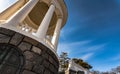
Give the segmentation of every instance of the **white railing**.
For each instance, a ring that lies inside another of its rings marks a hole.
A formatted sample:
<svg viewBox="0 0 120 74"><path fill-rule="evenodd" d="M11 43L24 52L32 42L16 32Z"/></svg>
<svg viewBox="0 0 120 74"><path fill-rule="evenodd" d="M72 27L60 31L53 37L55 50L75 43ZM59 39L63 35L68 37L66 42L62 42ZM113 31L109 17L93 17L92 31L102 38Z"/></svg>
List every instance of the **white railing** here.
<svg viewBox="0 0 120 74"><path fill-rule="evenodd" d="M71 70L69 69L76 71L84 71L85 74L90 74L90 72L88 70L77 64L72 60L70 60L69 63L68 70Z"/></svg>
<svg viewBox="0 0 120 74"><path fill-rule="evenodd" d="M34 36L36 35L34 35L36 32L37 31L25 23L24 24L22 23L18 25L17 28L25 32L30 33ZM45 37L43 41L53 49L54 49L55 52L55 50L54 46L51 42L51 39L46 36L46 39ZM34 34L33 35L33 33L34 33Z"/></svg>
<svg viewBox="0 0 120 74"><path fill-rule="evenodd" d="M77 64L72 60L69 61L69 65L68 69L71 69L77 71L84 71L85 69L79 65Z"/></svg>

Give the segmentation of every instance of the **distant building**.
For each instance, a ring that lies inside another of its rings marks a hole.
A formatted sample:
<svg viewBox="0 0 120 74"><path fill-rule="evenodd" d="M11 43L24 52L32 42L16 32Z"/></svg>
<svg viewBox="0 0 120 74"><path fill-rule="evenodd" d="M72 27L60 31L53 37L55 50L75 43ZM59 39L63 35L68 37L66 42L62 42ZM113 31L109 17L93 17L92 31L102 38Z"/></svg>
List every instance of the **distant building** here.
<svg viewBox="0 0 120 74"><path fill-rule="evenodd" d="M0 74L57 74L58 72L59 64L58 57L56 52L57 50L58 40L60 32L60 30L64 25L66 23L67 17L67 10L65 5L64 0L17 0L17 2L11 6L1 13L0 14Z"/></svg>
<svg viewBox="0 0 120 74"><path fill-rule="evenodd" d="M77 64L72 60L70 60L69 64L68 69L67 69L65 74L92 74L90 71Z"/></svg>

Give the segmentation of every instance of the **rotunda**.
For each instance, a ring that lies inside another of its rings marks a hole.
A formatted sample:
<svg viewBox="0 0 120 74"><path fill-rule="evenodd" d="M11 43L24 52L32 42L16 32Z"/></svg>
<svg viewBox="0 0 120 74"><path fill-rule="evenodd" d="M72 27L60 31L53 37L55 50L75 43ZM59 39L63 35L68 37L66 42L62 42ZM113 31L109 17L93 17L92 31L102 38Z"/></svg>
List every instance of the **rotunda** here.
<svg viewBox="0 0 120 74"><path fill-rule="evenodd" d="M67 11L66 6L64 2L64 0L17 0L16 2L1 13L0 14L0 74L56 74L58 73L59 63L57 53L57 48L59 36L61 28L65 25L67 18Z"/></svg>

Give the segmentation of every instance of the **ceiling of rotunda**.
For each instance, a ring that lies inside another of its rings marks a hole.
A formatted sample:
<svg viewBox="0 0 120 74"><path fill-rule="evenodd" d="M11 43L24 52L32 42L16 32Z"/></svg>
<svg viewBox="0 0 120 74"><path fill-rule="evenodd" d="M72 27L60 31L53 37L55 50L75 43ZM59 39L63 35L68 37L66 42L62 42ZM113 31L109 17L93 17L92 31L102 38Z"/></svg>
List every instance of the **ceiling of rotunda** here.
<svg viewBox="0 0 120 74"><path fill-rule="evenodd" d="M29 16L29 17L34 24L35 22L35 25L39 26L43 19L45 15L49 8L48 5L42 2L41 2L37 3L37 4L30 13ZM57 21L57 17L55 13L55 11L52 18L52 19L50 23L50 25L47 33L48 35L52 35L54 31L56 22ZM37 26L36 30L38 28Z"/></svg>

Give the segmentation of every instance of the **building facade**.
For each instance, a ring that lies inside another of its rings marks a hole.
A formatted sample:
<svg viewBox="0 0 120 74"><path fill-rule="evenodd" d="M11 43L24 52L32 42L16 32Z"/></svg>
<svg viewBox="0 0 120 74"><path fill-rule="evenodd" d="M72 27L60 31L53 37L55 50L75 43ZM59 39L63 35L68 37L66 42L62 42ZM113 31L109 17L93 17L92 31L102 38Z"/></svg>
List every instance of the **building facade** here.
<svg viewBox="0 0 120 74"><path fill-rule="evenodd" d="M58 41L61 28L63 27L66 22L67 18L67 10L65 4L63 0L17 0L14 4L5 10L1 13L0 14L0 74L58 74L59 63L57 53L56 54L57 49Z"/></svg>
<svg viewBox="0 0 120 74"><path fill-rule="evenodd" d="M91 74L91 72L87 69L86 69L81 66L77 64L72 60L70 60L69 63L68 68L65 73L66 74Z"/></svg>

